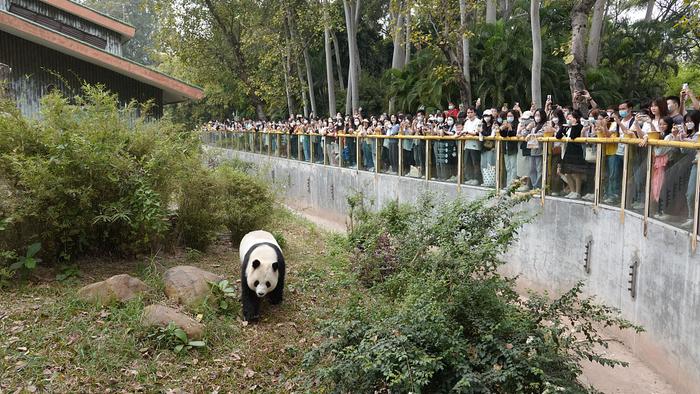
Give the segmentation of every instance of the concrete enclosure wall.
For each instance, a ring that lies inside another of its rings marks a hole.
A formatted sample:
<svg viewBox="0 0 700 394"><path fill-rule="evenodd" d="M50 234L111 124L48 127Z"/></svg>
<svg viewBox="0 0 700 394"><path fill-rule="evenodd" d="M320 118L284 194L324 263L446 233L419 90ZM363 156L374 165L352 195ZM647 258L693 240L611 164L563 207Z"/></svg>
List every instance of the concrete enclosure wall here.
<svg viewBox="0 0 700 394"><path fill-rule="evenodd" d="M643 326L647 332L641 335L617 333L633 352L670 381L680 392L691 393L700 392L700 270L700 256L691 252L690 235L686 232L653 220L649 220L647 237L643 237L643 217L627 211L622 221L620 209L594 206L590 203L559 198L547 198L543 207L539 199L528 202L528 208L537 214L536 219L520 232L518 241L504 259L508 262L503 269L506 274L520 275L522 286L538 291L563 292L579 281L585 282L585 295L595 295L601 302L620 309L624 317ZM486 189L333 167L237 151L222 150L224 157L233 157L259 165L275 182L284 185L286 200L297 208L311 210L333 216L345 216L348 210L346 196L360 190L380 208L390 201L413 202L425 191L432 191L438 199L450 199L460 196L469 200L486 195ZM637 261L636 297L629 292L630 266ZM584 266L586 246L590 240L589 269Z"/></svg>

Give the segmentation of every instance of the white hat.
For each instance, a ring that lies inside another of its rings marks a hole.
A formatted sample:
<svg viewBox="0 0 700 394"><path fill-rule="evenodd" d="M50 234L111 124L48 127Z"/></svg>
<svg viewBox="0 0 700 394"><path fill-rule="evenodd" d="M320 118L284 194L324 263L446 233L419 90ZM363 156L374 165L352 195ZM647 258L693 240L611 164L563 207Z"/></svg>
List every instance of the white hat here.
<svg viewBox="0 0 700 394"><path fill-rule="evenodd" d="M531 118L532 116L532 112L528 110L528 111L523 112L523 115L522 113L521 118L527 120Z"/></svg>

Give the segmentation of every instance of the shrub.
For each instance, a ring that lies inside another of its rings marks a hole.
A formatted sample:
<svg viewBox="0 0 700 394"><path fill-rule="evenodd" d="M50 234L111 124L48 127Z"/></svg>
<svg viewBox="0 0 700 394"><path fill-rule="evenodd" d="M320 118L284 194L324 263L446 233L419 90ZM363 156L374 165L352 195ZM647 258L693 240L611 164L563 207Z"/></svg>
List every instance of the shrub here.
<svg viewBox="0 0 700 394"><path fill-rule="evenodd" d="M223 225L230 231L232 243L237 244L247 232L258 229L268 223L274 204L274 198L266 183L231 166L224 164L215 169L214 175L223 191L221 196Z"/></svg>
<svg viewBox="0 0 700 394"><path fill-rule="evenodd" d="M499 256L514 241L517 230L528 218L516 210L517 201L507 196L499 198L493 197L469 203L462 201L435 204L436 198L424 197L417 206L391 205L375 214L361 208L354 219L355 227L348 237L348 258L365 258L356 274L361 278L372 262L380 265L390 257L392 270L383 272L378 280L366 281L368 292L359 294L322 325L320 345L306 355L305 364L316 371L315 377L323 388L315 391L356 392L486 392L500 393L585 392L586 388L576 381L581 372L579 361L589 359L607 365L624 365L624 363L603 357L595 349L596 345L608 346L595 327L602 326L641 329L618 317L617 310L596 304L592 298L580 298L582 283L554 301L546 295L531 295L526 301L515 292L514 280L500 276L496 269L501 263Z"/></svg>
<svg viewBox="0 0 700 394"><path fill-rule="evenodd" d="M218 231L221 227L221 212L220 202L221 188L212 175L210 170L200 167L183 177L182 187L177 197L178 208L176 230L179 241L186 246L203 252L214 240Z"/></svg>

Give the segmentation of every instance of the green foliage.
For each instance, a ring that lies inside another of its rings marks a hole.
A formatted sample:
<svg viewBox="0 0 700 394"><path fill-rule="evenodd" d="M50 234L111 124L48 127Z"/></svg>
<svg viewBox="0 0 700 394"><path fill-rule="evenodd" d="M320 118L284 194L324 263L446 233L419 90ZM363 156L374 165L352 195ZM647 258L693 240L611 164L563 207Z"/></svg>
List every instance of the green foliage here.
<svg viewBox="0 0 700 394"><path fill-rule="evenodd" d="M76 265L65 265L61 267L60 272L56 276L56 280L61 282L68 283L73 282L79 280L77 279L83 275Z"/></svg>
<svg viewBox="0 0 700 394"><path fill-rule="evenodd" d="M156 327L145 337L155 342L157 348L168 348L177 354L183 354L194 348L202 348L206 347L206 342L202 341L190 341L186 332L172 323L170 323L165 327Z"/></svg>
<svg viewBox="0 0 700 394"><path fill-rule="evenodd" d="M189 171L199 151L197 138L166 119L154 120L148 117L148 107L131 103L123 108L116 97L99 86L84 85L83 96L68 99L55 92L42 98L42 117L37 120L25 120L17 111L8 110L9 116L0 117L0 183L8 187L10 198L0 208L0 212L12 219L2 241L14 250L26 242L41 242L43 256L48 260L67 260L87 252L135 253L145 251L162 242L169 230L167 207L170 197L177 188L179 176ZM8 102L3 102L3 108L13 106Z"/></svg>
<svg viewBox="0 0 700 394"><path fill-rule="evenodd" d="M214 177L222 189L221 193L222 213L223 225L230 231L232 243L237 244L246 233L263 227L268 221L274 205L274 197L271 191L262 180L237 170L226 163L214 170Z"/></svg>
<svg viewBox="0 0 700 394"><path fill-rule="evenodd" d="M42 261L40 258L36 257L37 253L41 250L41 243L33 243L28 247L26 252L24 256L18 256L15 262L11 264L9 268L16 271L23 270L23 271L34 270L37 266L38 263Z"/></svg>
<svg viewBox="0 0 700 394"><path fill-rule="evenodd" d="M287 247L287 242L282 231L276 230L272 230L271 233L274 237L278 244L280 248L283 252Z"/></svg>
<svg viewBox="0 0 700 394"><path fill-rule="evenodd" d="M581 283L559 298L532 294L526 300L516 293L514 280L501 276L496 269L501 263L499 257L515 239L518 228L528 219L511 196L489 198L469 203L462 201L444 202L426 195L415 207L391 204L376 214L361 207L355 211L355 227L348 236L347 256L357 276L369 288L366 294L360 293L323 323L321 344L306 355L305 366L315 369L321 386L335 392L489 392L496 393L587 392L577 379L581 372L579 363L585 359L613 366L626 364L605 357L595 350L596 345L608 346L597 330L601 326L642 330L621 318L615 309L596 304L594 299L581 297ZM382 268L372 271L372 263Z"/></svg>
<svg viewBox="0 0 700 394"><path fill-rule="evenodd" d="M220 206L220 186L213 177L210 171L200 166L190 173L185 175L177 199L178 210L177 217L176 232L181 243L190 248L203 251L213 242L221 225Z"/></svg>
<svg viewBox="0 0 700 394"><path fill-rule="evenodd" d="M219 313L226 314L237 315L239 308L238 309L239 304L236 299L236 289L232 286L228 280L223 280L217 283L215 282L209 282L210 293L205 299L204 304L210 307L215 311Z"/></svg>

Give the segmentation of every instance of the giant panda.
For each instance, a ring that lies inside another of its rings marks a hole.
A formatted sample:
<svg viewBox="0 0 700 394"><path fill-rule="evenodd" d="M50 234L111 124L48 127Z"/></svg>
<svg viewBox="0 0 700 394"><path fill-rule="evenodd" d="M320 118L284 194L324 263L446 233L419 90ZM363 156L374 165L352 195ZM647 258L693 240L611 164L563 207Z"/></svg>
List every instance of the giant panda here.
<svg viewBox="0 0 700 394"><path fill-rule="evenodd" d="M241 297L244 321L254 321L258 319L261 299L269 294L269 300L272 305L280 304L283 299L283 295L285 272L285 261L281 250L274 236L268 232L260 230L250 232L244 236L240 243L239 250L241 262Z"/></svg>

